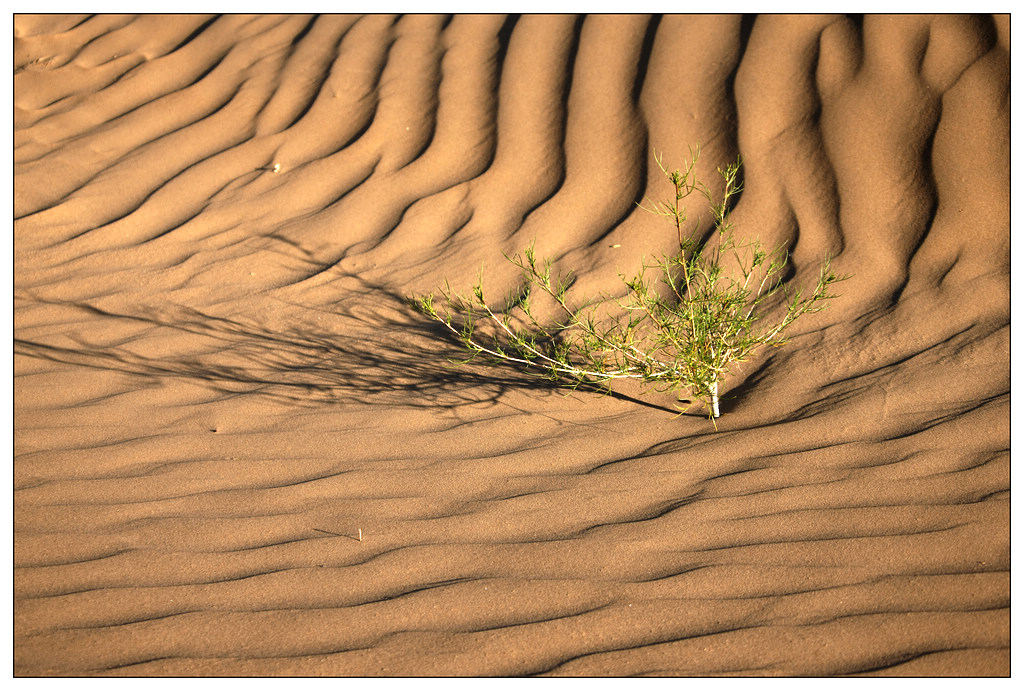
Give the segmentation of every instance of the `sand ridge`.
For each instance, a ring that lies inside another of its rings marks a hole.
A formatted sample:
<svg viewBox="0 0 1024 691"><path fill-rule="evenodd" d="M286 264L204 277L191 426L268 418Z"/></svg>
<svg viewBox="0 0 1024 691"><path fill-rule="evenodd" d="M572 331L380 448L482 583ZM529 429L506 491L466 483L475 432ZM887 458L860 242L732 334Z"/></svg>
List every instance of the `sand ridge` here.
<svg viewBox="0 0 1024 691"><path fill-rule="evenodd" d="M1009 22L1008 16L368 16L16 15L14 23L14 666L16 675L1008 675L1009 669ZM805 317L790 344L748 364L729 382L718 433L698 411L676 417L671 398L620 387L611 395L557 391L508 367L450 366L459 349L402 302L445 281L467 286L481 271L495 295L517 281L503 255L536 242L538 254L579 271L578 291L615 290L643 256L671 250L674 236L635 202L666 195L651 149L678 166L692 143L701 143L700 176L742 155L744 190L733 215L738 231L791 247L794 282L812 280L825 253L849 279L827 311Z"/></svg>

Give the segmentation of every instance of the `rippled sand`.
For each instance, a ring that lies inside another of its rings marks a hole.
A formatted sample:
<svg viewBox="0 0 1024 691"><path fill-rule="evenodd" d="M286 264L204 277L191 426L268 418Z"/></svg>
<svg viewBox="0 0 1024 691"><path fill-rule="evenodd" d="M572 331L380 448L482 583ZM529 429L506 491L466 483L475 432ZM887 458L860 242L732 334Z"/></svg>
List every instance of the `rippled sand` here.
<svg viewBox="0 0 1024 691"><path fill-rule="evenodd" d="M393 16L51 16L14 19L14 670L16 675L1005 675L1009 673L1009 17L900 17ZM718 433L698 410L676 418L669 397L622 390L611 396L553 390L511 369L448 366L458 349L402 301L410 293L472 282L481 267L494 294L514 285L516 271L501 257L536 240L538 253L580 272L579 291L609 290L646 255L671 250L674 234L634 202L667 193L650 150L677 166L698 142L702 178L742 154L745 189L733 215L738 231L791 247L795 284L812 280L827 252L850 278L828 310L802 319L788 347L764 353L730 380Z"/></svg>

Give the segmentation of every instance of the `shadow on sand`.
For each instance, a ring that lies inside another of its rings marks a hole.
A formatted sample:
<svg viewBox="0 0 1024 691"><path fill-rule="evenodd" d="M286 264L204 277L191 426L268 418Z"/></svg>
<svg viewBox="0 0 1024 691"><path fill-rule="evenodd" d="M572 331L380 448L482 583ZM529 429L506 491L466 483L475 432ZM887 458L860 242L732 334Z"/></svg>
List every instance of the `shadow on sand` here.
<svg viewBox="0 0 1024 691"><path fill-rule="evenodd" d="M96 369L115 371L148 379L178 378L196 381L226 395L254 394L289 400L299 405L346 403L452 408L497 402L509 390L527 388L542 391L563 390L557 384L502 363L464 362L468 354L442 325L414 312L400 295L378 288L322 311L301 309L302 315L328 315L330 328L307 323L275 327L253 320L211 315L190 307L167 304L140 307L128 312L115 312L86 303L53 302L34 298L25 300L84 311L93 319L110 322L109 333L136 332L138 337L120 338L117 343L97 344L74 332L61 332L61 339L74 345L62 345L15 337L15 354ZM617 392L591 388L597 394L603 394L676 415L679 411ZM143 345L161 337L161 352L172 346L176 353L147 354Z"/></svg>

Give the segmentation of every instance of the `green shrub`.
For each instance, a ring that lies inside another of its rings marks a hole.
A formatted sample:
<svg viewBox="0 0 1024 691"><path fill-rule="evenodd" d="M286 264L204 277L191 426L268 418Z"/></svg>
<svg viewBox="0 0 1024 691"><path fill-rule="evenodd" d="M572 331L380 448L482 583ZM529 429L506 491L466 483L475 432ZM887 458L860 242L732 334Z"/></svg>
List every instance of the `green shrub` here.
<svg viewBox="0 0 1024 691"><path fill-rule="evenodd" d="M508 295L500 308L492 308L485 299L481 277L468 295L455 292L446 284L439 309L433 293L410 299L414 307L446 326L472 354L496 362L510 363L572 388L585 384L609 385L615 379L636 379L667 391L683 389L706 406L710 419L719 417L720 383L734 364L746 361L763 345L783 345L787 329L802 315L821 310L832 297L828 287L842 279L833 272L829 257L823 261L815 288L807 293L782 281L789 254L782 247L766 252L757 240L736 243L729 217L729 200L742 189L737 179L740 162L719 170L726 184L720 202L694 175L699 147L684 170L667 171L658 156L654 158L674 188L674 200L648 203L643 209L671 220L676 231L680 251L652 262L644 262L635 278L622 277L626 294L618 298L603 296L580 303L571 303L567 294L576 277L571 273L554 277L550 260L538 264L532 244L523 253L505 257L522 271L523 285ZM684 200L696 191L709 205L715 229L705 238L699 237L696 225L688 231ZM533 301L538 294L557 312L554 319L541 319ZM648 278L656 269L657 279Z"/></svg>

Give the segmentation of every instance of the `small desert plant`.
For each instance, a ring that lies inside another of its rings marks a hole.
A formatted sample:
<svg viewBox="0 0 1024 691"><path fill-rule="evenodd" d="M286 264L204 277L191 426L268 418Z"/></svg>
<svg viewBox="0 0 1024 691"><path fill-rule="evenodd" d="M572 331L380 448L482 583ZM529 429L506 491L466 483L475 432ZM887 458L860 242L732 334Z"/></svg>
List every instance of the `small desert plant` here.
<svg viewBox="0 0 1024 691"><path fill-rule="evenodd" d="M658 155L654 158L674 188L674 199L641 206L648 211L671 220L676 230L679 252L652 262L643 262L638 274L630 279L623 276L625 295L618 298L604 296L581 303L569 303L568 292L576 277L571 273L553 277L551 260L538 264L532 244L523 253L505 257L521 270L525 282L508 295L500 308L492 308L485 298L481 278L467 295L455 292L448 286L442 291L443 305L439 310L433 294L411 298L413 306L446 326L472 354L494 361L509 363L574 388L584 384L608 385L615 379L636 379L667 391L684 389L705 405L712 420L719 416L720 383L734 365L749 359L761 345L783 345L787 328L801 315L822 309L833 296L828 288L840 279L825 258L815 288L808 294L782 281L789 254L782 247L766 252L757 240L736 242L729 219L730 199L742 189L737 179L741 162L719 169L725 184L722 199L716 202L710 189L696 179L694 170L700 149L695 149L685 170L667 171ZM682 202L695 191L709 203L714 230L700 238L697 224L687 231L687 212ZM541 320L532 298L539 292L558 315L553 321ZM657 280L647 278L656 269Z"/></svg>

